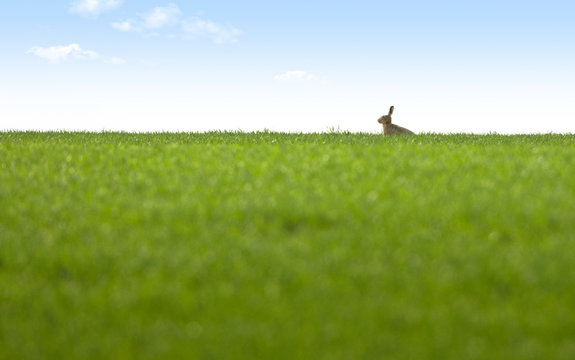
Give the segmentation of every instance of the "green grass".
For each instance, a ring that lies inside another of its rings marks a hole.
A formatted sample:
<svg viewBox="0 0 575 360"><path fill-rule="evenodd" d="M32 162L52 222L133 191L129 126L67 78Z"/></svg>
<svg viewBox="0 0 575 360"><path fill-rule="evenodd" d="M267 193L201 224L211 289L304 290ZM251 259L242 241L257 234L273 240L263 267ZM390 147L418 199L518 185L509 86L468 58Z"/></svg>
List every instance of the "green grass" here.
<svg viewBox="0 0 575 360"><path fill-rule="evenodd" d="M533 359L575 359L575 135L423 135L385 138L370 134L329 133L325 134L240 133L170 134L2 132L0 138L0 359Z"/></svg>

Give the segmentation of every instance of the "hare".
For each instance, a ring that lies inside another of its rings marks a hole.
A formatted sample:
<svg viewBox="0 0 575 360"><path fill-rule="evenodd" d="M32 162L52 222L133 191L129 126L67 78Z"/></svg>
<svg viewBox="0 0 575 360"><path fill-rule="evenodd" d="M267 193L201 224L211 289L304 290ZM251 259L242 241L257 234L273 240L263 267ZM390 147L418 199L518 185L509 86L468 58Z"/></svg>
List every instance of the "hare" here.
<svg viewBox="0 0 575 360"><path fill-rule="evenodd" d="M391 106L388 115L382 115L377 121L383 125L383 136L390 135L395 135L414 134L413 132L407 129L391 123L392 119L391 116L394 110L394 106Z"/></svg>

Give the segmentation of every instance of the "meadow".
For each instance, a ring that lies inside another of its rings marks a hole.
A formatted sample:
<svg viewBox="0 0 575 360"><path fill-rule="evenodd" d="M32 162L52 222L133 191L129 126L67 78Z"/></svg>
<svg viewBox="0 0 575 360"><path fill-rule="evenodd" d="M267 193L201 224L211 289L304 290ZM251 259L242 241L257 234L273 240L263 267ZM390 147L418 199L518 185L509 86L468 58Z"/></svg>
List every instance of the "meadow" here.
<svg viewBox="0 0 575 360"><path fill-rule="evenodd" d="M401 137L335 132L320 134L289 134L269 132L155 133L5 132L0 132L0 359L549 359L575 359L575 135L503 135L429 134Z"/></svg>

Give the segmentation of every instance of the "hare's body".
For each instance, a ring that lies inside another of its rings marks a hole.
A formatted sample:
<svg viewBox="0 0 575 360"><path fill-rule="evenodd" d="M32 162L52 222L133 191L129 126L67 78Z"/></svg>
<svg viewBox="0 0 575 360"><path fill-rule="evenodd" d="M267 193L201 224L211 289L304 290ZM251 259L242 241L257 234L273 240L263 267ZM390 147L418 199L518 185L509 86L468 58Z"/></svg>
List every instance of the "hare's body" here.
<svg viewBox="0 0 575 360"><path fill-rule="evenodd" d="M391 106L388 115L385 115L379 118L377 121L383 125L383 132L382 132L384 136L389 135L401 135L414 134L413 132L407 129L397 125L392 124L391 114L392 115L395 106Z"/></svg>
<svg viewBox="0 0 575 360"><path fill-rule="evenodd" d="M407 129L397 125L393 124L384 124L383 127L383 135L399 135L410 134L414 134L413 132Z"/></svg>

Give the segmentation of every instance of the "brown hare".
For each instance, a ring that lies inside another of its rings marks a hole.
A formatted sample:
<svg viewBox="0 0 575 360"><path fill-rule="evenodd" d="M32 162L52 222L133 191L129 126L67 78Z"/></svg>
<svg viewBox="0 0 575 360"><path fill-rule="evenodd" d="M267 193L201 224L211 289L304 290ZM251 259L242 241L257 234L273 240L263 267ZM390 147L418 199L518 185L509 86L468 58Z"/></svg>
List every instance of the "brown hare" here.
<svg viewBox="0 0 575 360"><path fill-rule="evenodd" d="M394 110L394 106L391 106L388 115L384 115L377 120L383 125L383 136L390 135L399 135L414 134L413 132L407 129L397 125L392 124L392 120L391 116Z"/></svg>

